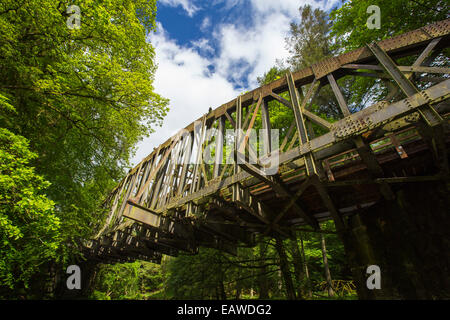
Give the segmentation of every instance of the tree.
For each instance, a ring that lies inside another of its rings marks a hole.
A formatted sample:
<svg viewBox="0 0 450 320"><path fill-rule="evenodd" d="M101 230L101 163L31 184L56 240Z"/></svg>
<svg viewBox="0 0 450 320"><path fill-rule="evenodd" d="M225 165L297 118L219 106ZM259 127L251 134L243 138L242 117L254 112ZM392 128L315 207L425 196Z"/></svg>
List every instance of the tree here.
<svg viewBox="0 0 450 320"><path fill-rule="evenodd" d="M332 22L331 35L334 39L334 43L333 48L341 52L346 52L364 46L373 41L378 41L398 35L421 27L429 23L445 20L449 17L449 5L448 1L442 0L401 0L394 1L384 0L360 0L358 1L346 1L341 7L334 10L330 14L330 18ZM366 24L367 20L371 14L367 13L367 9L371 4L380 7L381 19L380 29L369 29Z"/></svg>
<svg viewBox="0 0 450 320"><path fill-rule="evenodd" d="M308 4L298 8L301 19L299 24L292 22L290 26L290 31L289 36L284 40L291 56L286 59L291 71L296 71L312 65L322 60L331 56L335 53L332 47L332 39L330 35L330 21L327 13L318 8L314 9ZM311 102L311 111L330 121L340 118L341 112L330 86L319 89L320 91ZM319 126L311 125L312 130L318 133L324 133ZM304 92L309 89L309 86L305 86Z"/></svg>
<svg viewBox="0 0 450 320"><path fill-rule="evenodd" d="M325 277L327 282L327 289L329 297L334 296L334 292L332 284L332 280L330 270L329 268L327 255L325 238L323 234L321 234L321 247L323 259Z"/></svg>
<svg viewBox="0 0 450 320"><path fill-rule="evenodd" d="M302 21L298 24L292 22L290 25L290 34L285 40L290 56L287 61L292 70L299 70L309 66L331 55L330 40L329 34L330 28L330 24L327 13L318 8L314 9L309 5L306 5L299 8L299 13Z"/></svg>
<svg viewBox="0 0 450 320"><path fill-rule="evenodd" d="M198 255L188 255L182 254L178 257L169 259L166 266L167 273L166 292L168 296L177 299L226 299L225 286L224 282L227 280L227 274L231 274L230 270L227 268L226 264L228 257L223 253L214 249L204 248L200 248Z"/></svg>
<svg viewBox="0 0 450 320"><path fill-rule="evenodd" d="M287 299L292 300L298 299L297 297L293 282L291 273L289 269L288 260L286 254L283 242L280 237L276 237L275 245L277 252L279 256L280 269L283 277L286 293Z"/></svg>
<svg viewBox="0 0 450 320"><path fill-rule="evenodd" d="M101 265L95 278L93 290L91 298L95 299L104 300L146 299L157 292L162 289L163 277L161 267L152 263L143 261L137 261L130 263L121 263L110 265Z"/></svg>
<svg viewBox="0 0 450 320"><path fill-rule="evenodd" d="M305 274L303 257L299 248L299 243L296 233L289 242L289 246L290 252L292 256L292 261L294 268L295 284L297 293L297 297L301 298L305 297L305 292L304 288L305 280L304 282Z"/></svg>
<svg viewBox="0 0 450 320"><path fill-rule="evenodd" d="M71 17L65 2L48 0L5 0L0 3L0 58L0 94L9 99L16 112L4 109L0 111L0 126L28 139L30 149L39 156L30 158L30 164L36 167L36 172L51 183L46 192L49 198L55 202L55 214L59 217L61 233L65 245L60 247L65 261L73 257L80 240L91 237L102 220L104 214L98 209L105 196L124 175L135 145L141 138L150 134L154 126L159 124L167 111L167 100L155 93L152 85L155 68L153 47L147 40L147 35L155 29L156 0L124 0L100 1L82 0L75 2L81 13L81 26L78 30L69 28L66 23Z"/></svg>
<svg viewBox="0 0 450 320"><path fill-rule="evenodd" d="M30 162L38 156L29 150L29 142L23 137L16 135L4 128L0 128L0 267L0 297L8 298L10 293L28 287L30 278L44 263L57 257L57 251L61 245L60 222L54 211L54 203L45 196L44 191L50 184L31 167ZM12 106L7 104L4 98L0 95L3 106L8 106L11 112L15 112Z"/></svg>

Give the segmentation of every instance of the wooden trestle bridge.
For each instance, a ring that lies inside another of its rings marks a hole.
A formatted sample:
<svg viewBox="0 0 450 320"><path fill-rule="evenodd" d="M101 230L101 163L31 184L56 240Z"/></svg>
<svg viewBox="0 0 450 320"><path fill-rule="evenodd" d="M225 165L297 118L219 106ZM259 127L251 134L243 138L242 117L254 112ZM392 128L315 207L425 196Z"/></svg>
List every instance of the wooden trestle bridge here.
<svg viewBox="0 0 450 320"><path fill-rule="evenodd" d="M206 114L163 143L137 165L110 194L103 206L109 213L97 237L85 243L84 251L89 259L107 263L130 261L137 259L159 262L163 254L176 256L180 250L195 254L200 246L216 248L234 254L238 246L254 246L258 235L289 237L295 229L320 230L319 222L333 219L338 232L346 229L346 217L379 201L395 197L393 190L401 185L449 179L447 151L449 141L448 126L450 86L450 73L448 51L450 40L450 23L449 19L322 61L246 93ZM390 90L376 102L372 99L364 107L348 104L339 84L346 79L376 79L372 88L376 92L384 82ZM312 107L314 100L328 90L341 114L340 119L328 120L315 113ZM264 148L257 161L249 161L258 147L250 143L249 132L256 127L263 129ZM275 108L284 108L293 114L291 125L274 127ZM224 151L225 142L222 133L231 127L234 131L234 151L231 155ZM262 163L272 156L279 164L275 174L267 175ZM205 163L200 156L208 145L215 150L213 163ZM277 148L272 147L271 129L279 129L281 138ZM397 61L412 61L412 65L399 65Z"/></svg>

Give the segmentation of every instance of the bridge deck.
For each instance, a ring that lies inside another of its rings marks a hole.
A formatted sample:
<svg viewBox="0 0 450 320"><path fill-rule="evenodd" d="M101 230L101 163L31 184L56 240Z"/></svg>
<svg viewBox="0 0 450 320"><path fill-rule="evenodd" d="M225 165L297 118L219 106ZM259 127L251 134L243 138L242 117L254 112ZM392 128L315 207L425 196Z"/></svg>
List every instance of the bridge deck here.
<svg viewBox="0 0 450 320"><path fill-rule="evenodd" d="M177 255L179 250L195 253L199 246L214 247L234 254L238 245L254 246L256 235L289 237L296 228L306 228L320 232L320 222L333 218L338 231L346 228L344 217L384 199L393 199L397 185L444 179L449 177L447 152L449 143L448 124L450 86L448 49L450 38L450 19L322 61L244 94L208 113L182 130L157 148L129 173L111 193L103 205L109 213L105 224L95 239L86 242L85 251L89 257L109 262L143 259L159 262L162 254ZM385 94L367 96L374 104L361 106L347 103L349 83L359 79L374 79L369 91L380 92L381 84L386 84ZM317 111L317 99L328 96L331 91L335 97L329 103L329 117L321 117ZM254 129L260 130L259 142L251 137ZM283 109L288 116L280 120L275 117ZM210 154L214 162L204 162L204 154Z"/></svg>

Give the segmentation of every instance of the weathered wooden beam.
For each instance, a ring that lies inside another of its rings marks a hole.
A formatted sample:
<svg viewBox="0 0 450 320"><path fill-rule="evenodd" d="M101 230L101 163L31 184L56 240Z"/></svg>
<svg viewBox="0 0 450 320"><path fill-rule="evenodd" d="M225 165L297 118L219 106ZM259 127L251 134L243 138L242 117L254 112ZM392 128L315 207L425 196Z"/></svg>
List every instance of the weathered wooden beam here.
<svg viewBox="0 0 450 320"><path fill-rule="evenodd" d="M408 158L408 156L406 152L400 143L396 135L395 134L392 134L388 135L389 138L396 150L399 155L402 159Z"/></svg>
<svg viewBox="0 0 450 320"><path fill-rule="evenodd" d="M225 120L223 116L218 119L218 127L217 134L215 140L215 160L213 172L214 172L213 176L215 178L219 176L220 170L222 166L223 158L224 137L225 133Z"/></svg>
<svg viewBox="0 0 450 320"><path fill-rule="evenodd" d="M272 222L272 224L276 224L289 210L291 208L295 205L297 201L308 187L312 184L311 183L310 177L306 177L308 178L303 182L298 190L292 196L289 200L287 204L283 207L282 211L278 214Z"/></svg>
<svg viewBox="0 0 450 320"><path fill-rule="evenodd" d="M262 154L265 155L269 154L272 150L271 142L271 125L269 111L267 104L264 100L262 100L261 109L261 117L263 133L262 142L263 146L262 150Z"/></svg>
<svg viewBox="0 0 450 320"><path fill-rule="evenodd" d="M348 106L338 85L333 75L331 73L327 75L328 80L334 94L338 102L338 104L345 118L351 114L348 108Z"/></svg>
<svg viewBox="0 0 450 320"><path fill-rule="evenodd" d="M268 176L262 171L256 167L248 163L243 163L239 165L247 172L261 180L271 186L274 191L284 197L292 198L293 196L286 185L279 179L274 176ZM300 204L295 201L292 205L297 213L309 224L314 228L318 228L318 223L313 217L308 214L301 208Z"/></svg>
<svg viewBox="0 0 450 320"><path fill-rule="evenodd" d="M297 130L300 142L300 145L308 144L309 140L305 123L303 116L302 111L306 106L314 92L317 89L315 80L313 82L301 105L300 106L299 100L298 93L296 89L293 77L291 73L286 74L288 86L296 122ZM305 156L305 162L308 175L313 175L317 173L316 169L315 162L311 153L310 153Z"/></svg>
<svg viewBox="0 0 450 320"><path fill-rule="evenodd" d="M236 100L236 117L235 138L235 142L234 149L235 157L240 152L239 147L242 140L241 136L242 132L242 106L241 95ZM239 201L241 198L241 189L239 183L235 183L232 188L232 201ZM235 158L235 162L233 167L233 171L235 175L240 173L241 169L237 162Z"/></svg>
<svg viewBox="0 0 450 320"><path fill-rule="evenodd" d="M353 139L354 140L358 153L361 158L366 165L373 179L374 178L380 178L384 177L384 173L382 167L378 162L374 154L369 145L366 144L360 136ZM380 190L384 197L388 200L394 200L395 196L390 186L386 183L382 183L380 186Z"/></svg>

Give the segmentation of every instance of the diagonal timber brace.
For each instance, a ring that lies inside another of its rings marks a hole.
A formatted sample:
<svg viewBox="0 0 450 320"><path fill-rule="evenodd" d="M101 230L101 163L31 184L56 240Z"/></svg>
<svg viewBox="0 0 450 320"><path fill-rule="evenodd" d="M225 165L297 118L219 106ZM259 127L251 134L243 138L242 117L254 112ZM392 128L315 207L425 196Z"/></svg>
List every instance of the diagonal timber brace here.
<svg viewBox="0 0 450 320"><path fill-rule="evenodd" d="M292 198L293 196L286 185L282 181L282 180L274 176L268 176L264 174L264 172L249 163L240 163L239 166L245 171L256 177L262 181L266 183L278 194L283 197ZM292 205L296 212L310 225L315 229L319 228L317 221L310 215L305 212L296 200ZM243 162L241 157L240 159L238 153L237 157Z"/></svg>

